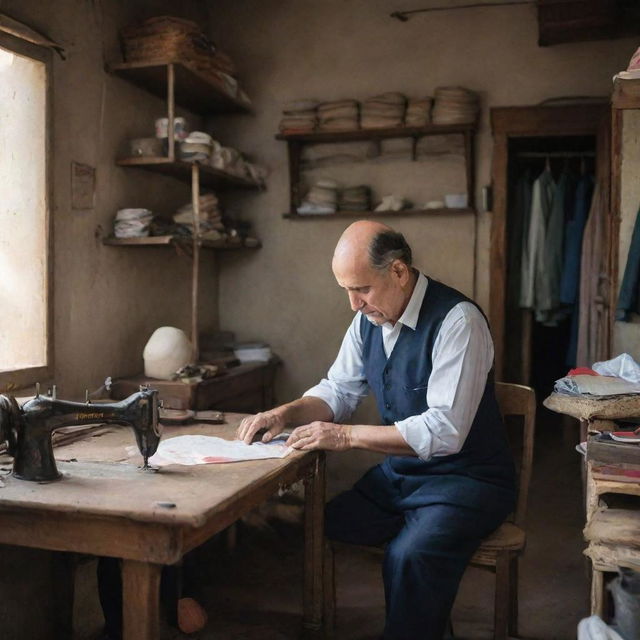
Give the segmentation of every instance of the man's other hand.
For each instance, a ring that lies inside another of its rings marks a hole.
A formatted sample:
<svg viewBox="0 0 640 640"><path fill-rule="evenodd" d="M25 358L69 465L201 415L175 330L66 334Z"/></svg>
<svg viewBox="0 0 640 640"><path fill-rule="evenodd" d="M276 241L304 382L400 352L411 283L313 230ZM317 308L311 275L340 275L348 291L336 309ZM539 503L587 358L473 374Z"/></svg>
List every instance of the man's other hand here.
<svg viewBox="0 0 640 640"><path fill-rule="evenodd" d="M309 424L298 427L291 434L286 443L287 445L300 450L307 450L318 449L338 451L343 451L351 448L351 426L319 421L316 421Z"/></svg>
<svg viewBox="0 0 640 640"><path fill-rule="evenodd" d="M268 411L244 418L241 422L236 433L236 438L243 441L247 444L251 444L256 434L260 431L266 431L262 436L262 442L268 442L283 431L285 427L284 421L282 420L281 416L273 411Z"/></svg>

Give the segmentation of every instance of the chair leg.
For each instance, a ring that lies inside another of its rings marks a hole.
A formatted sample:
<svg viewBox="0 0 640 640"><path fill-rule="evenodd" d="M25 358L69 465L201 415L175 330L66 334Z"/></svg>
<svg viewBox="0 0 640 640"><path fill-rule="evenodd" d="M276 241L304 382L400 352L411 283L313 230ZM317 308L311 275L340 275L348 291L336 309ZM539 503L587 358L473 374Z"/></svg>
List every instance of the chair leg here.
<svg viewBox="0 0 640 640"><path fill-rule="evenodd" d="M519 605L518 596L519 586L518 581L519 559L518 557L511 556L510 561L510 587L509 610L509 616L508 631L510 637L518 637L518 609Z"/></svg>
<svg viewBox="0 0 640 640"><path fill-rule="evenodd" d="M336 586L335 581L335 552L333 546L329 540L325 540L324 547L324 569L323 574L324 578L323 599L324 597L323 610L323 623L324 637L327 639L333 638L335 633Z"/></svg>
<svg viewBox="0 0 640 640"><path fill-rule="evenodd" d="M509 552L505 551L497 554L494 606L494 640L507 640L508 636L508 626L510 595L510 556Z"/></svg>

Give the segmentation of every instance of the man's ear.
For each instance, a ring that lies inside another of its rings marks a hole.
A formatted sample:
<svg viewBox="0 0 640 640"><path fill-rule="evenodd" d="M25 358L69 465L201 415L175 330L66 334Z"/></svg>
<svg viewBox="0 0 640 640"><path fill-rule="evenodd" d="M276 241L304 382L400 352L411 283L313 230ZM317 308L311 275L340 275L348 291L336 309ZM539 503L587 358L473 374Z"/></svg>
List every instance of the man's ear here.
<svg viewBox="0 0 640 640"><path fill-rule="evenodd" d="M410 270L408 266L402 261L396 258L391 265L391 271L394 276L397 277L401 284L404 285L409 279L410 274Z"/></svg>

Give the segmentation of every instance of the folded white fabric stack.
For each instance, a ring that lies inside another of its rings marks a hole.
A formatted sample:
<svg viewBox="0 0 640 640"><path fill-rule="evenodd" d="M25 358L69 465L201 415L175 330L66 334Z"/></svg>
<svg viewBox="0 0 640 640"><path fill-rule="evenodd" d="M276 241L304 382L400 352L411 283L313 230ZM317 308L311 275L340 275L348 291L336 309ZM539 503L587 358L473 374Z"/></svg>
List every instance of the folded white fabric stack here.
<svg viewBox="0 0 640 640"><path fill-rule="evenodd" d="M365 185L358 185L360 186L349 187L342 189L339 194L338 201L338 209L345 211L371 211L371 188Z"/></svg>
<svg viewBox="0 0 640 640"><path fill-rule="evenodd" d="M361 117L361 126L363 129L376 128L394 128L402 126L405 115L406 103L406 96L397 92L388 92L368 99L362 104Z"/></svg>
<svg viewBox="0 0 640 640"><path fill-rule="evenodd" d="M348 100L333 101L320 104L317 109L318 115L319 129L327 131L345 131L358 129L359 103L354 100L346 99Z"/></svg>
<svg viewBox="0 0 640 640"><path fill-rule="evenodd" d="M440 87L435 90L435 100L432 113L432 119L435 124L463 124L475 122L479 109L479 99L477 94L469 90L462 87Z"/></svg>
<svg viewBox="0 0 640 640"><path fill-rule="evenodd" d="M336 212L338 197L338 185L335 181L327 179L320 179L310 189L301 205L296 211L300 214L331 214Z"/></svg>
<svg viewBox="0 0 640 640"><path fill-rule="evenodd" d="M425 98L419 99L409 99L407 105L405 117L405 126L410 127L423 127L428 124L429 124L431 116L430 115L433 99L429 97Z"/></svg>
<svg viewBox="0 0 640 640"><path fill-rule="evenodd" d="M285 104L283 111L283 116L280 122L279 128L282 133L300 133L312 131L316 128L317 120L317 114L316 110L318 103L313 100L297 100Z"/></svg>
<svg viewBox="0 0 640 640"><path fill-rule="evenodd" d="M149 235L149 228L154 214L150 210L142 208L125 208L117 211L114 223L114 237L121 238L146 237Z"/></svg>
<svg viewBox="0 0 640 640"><path fill-rule="evenodd" d="M199 219L199 224L201 235L204 239L219 239L223 235L220 233L225 231L225 227L222 221L222 214L217 196L212 193L200 194L199 203L200 214ZM173 220L177 224L184 226L187 231L193 235L193 204L190 202L179 208L173 216Z"/></svg>

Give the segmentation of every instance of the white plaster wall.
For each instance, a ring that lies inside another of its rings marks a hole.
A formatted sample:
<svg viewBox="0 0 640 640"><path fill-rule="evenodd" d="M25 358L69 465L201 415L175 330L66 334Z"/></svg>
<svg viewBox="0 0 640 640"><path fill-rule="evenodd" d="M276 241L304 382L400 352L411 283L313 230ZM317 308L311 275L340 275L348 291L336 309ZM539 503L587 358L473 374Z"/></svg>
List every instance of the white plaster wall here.
<svg viewBox="0 0 640 640"><path fill-rule="evenodd" d="M0 11L45 33L67 49L67 61L53 57L53 111L54 115L53 162L54 299L55 377L61 396L79 395L84 387L94 388L106 377L133 374L142 370L142 350L151 332L160 325L173 325L190 331L190 260L176 256L171 249L133 249L104 246L98 236L109 233L118 207L146 207L166 214L190 199L190 186L139 170L127 170L114 165L125 139L153 134L153 120L167 112L163 101L104 71L104 62L119 57L117 34L120 27L150 16L168 14L194 18L206 25L207 7L196 0L186 0L177 7L174 2L153 0L95 2L88 0L60 0L54 3L41 0L6 0L0 3ZM96 167L97 188L95 209L88 211L71 211L70 172L72 160ZM202 326L212 328L217 322L217 268L214 255L204 251L202 267Z"/></svg>
<svg viewBox="0 0 640 640"><path fill-rule="evenodd" d="M330 261L334 245L348 220L288 221L280 216L289 207L286 144L274 140L284 101L308 96L326 100L345 98L361 99L385 91L401 91L413 97L431 93L439 85L463 85L481 93L483 111L477 143L477 190L490 181L492 143L489 125L490 106L533 105L557 96L609 96L612 75L625 66L638 43L632 40L569 44L539 49L535 6L482 8L417 15L405 24L387 17L392 10L416 8L409 0L220 0L212 3L211 31L215 39L232 54L242 71L243 82L256 107L256 116L228 123L224 137L268 164L272 171L265 196L245 203L243 212L255 225L265 245L253 261L225 255L220 284L220 319L222 327L235 329L241 339L265 338L284 359L278 385L280 401L292 399L322 376L332 361L351 316L344 293L338 289L331 274ZM478 242L474 251L474 219L467 217L386 218L411 241L420 268L471 295L475 292L477 300L487 309L489 292L488 270L490 213L478 213ZM356 174L341 166L332 174L348 184ZM399 189L409 187L398 177Z"/></svg>

